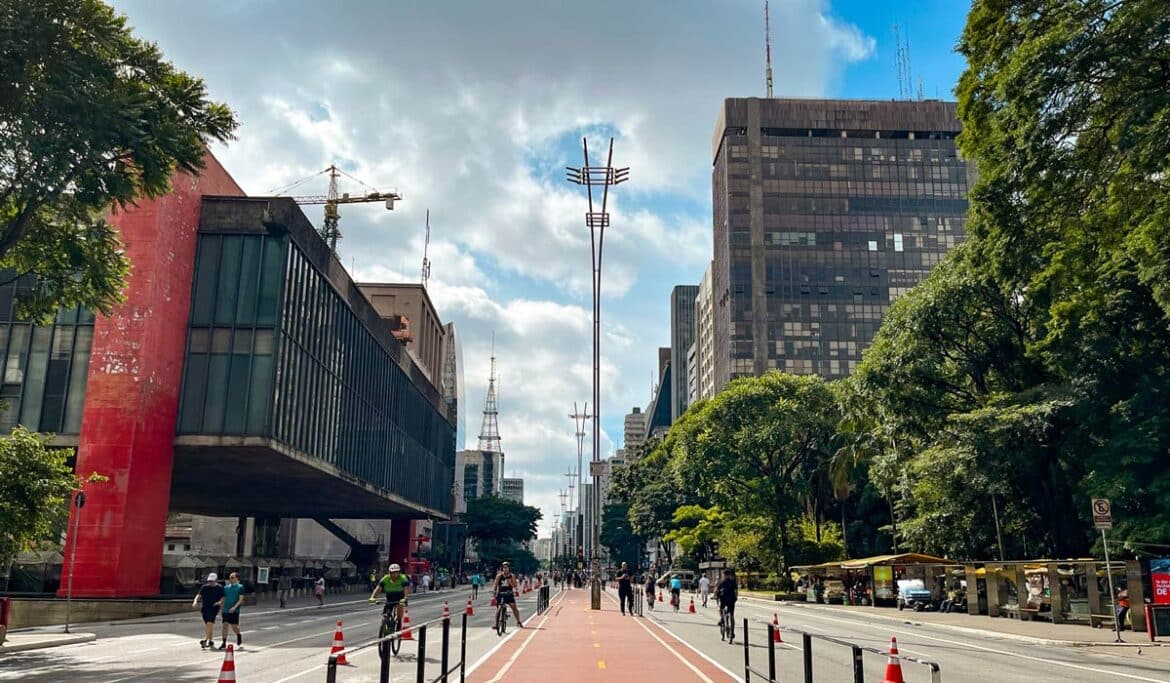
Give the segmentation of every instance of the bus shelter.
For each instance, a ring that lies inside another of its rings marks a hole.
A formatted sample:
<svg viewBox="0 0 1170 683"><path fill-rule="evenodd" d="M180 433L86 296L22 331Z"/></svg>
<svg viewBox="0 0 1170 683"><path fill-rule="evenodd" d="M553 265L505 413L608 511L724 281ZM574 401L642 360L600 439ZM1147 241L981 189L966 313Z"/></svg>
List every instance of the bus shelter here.
<svg viewBox="0 0 1170 683"><path fill-rule="evenodd" d="M822 586L828 581L841 581L844 585L846 604L867 604L877 606L890 606L895 605L898 591L897 580L920 579L936 599L941 601L945 594L947 569L958 566L949 560L921 553L900 553L823 563L792 568L802 577L805 590L809 591L810 601L816 601L817 586Z"/></svg>

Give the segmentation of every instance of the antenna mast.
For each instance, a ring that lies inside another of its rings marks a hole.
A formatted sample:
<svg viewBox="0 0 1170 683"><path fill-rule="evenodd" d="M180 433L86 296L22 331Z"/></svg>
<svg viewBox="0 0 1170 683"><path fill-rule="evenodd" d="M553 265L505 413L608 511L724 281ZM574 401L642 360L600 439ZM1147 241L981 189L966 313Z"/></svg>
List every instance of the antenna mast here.
<svg viewBox="0 0 1170 683"><path fill-rule="evenodd" d="M428 255L430 235L429 218L429 209L426 210L426 229L424 247L424 253L421 271L421 279L424 289L427 285L429 280L431 270L431 266Z"/></svg>
<svg viewBox="0 0 1170 683"><path fill-rule="evenodd" d="M773 77L771 59L771 53L769 9L769 1L765 0L765 36L766 58L766 92L769 99L773 98Z"/></svg>

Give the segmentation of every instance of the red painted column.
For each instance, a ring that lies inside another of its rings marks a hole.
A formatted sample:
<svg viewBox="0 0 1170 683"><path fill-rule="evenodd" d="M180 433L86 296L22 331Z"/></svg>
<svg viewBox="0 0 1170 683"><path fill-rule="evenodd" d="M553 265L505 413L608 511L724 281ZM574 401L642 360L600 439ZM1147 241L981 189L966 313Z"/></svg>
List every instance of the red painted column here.
<svg viewBox="0 0 1170 683"><path fill-rule="evenodd" d="M242 190L209 152L206 168L197 178L180 172L173 180L173 193L112 215L110 219L119 229L131 267L123 304L111 315L96 319L79 443L76 471L84 477L95 471L110 478L109 482L86 485L87 503L81 511L76 539L71 518L63 568L68 577L73 545L77 544L72 594L82 597L125 597L158 595L173 462L173 448L181 386L202 195L244 195Z"/></svg>
<svg viewBox="0 0 1170 683"><path fill-rule="evenodd" d="M399 563L405 572L412 548L411 544L413 537L412 533L414 526L412 520L404 519L391 519L390 536L388 542L388 553L389 563Z"/></svg>

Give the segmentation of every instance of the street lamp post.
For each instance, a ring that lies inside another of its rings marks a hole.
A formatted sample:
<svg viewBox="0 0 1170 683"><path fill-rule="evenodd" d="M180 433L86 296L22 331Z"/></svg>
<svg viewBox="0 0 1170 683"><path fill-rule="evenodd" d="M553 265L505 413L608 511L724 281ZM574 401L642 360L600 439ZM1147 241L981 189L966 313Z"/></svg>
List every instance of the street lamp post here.
<svg viewBox="0 0 1170 683"><path fill-rule="evenodd" d="M76 508L74 515L73 531L70 538L70 566L66 594L66 603L64 633L70 633L71 602L73 587L73 579L75 571L77 542L78 536L79 521L81 510L85 503L85 493L82 491L78 491L75 496L73 501Z"/></svg>
<svg viewBox="0 0 1170 683"><path fill-rule="evenodd" d="M629 167L614 168L612 164L614 139L610 137L606 166L595 166L590 164L587 139L583 138L584 165L578 168L566 167L568 181L586 188L589 208L584 219L590 232L591 242L593 301L593 450L591 465L591 476L593 484L593 514L591 519L590 540L592 609L600 609L600 562L599 557L600 475L600 301L604 229L609 226L608 199L609 188L628 181ZM596 211L594 205L594 187L601 187L601 202L600 211Z"/></svg>

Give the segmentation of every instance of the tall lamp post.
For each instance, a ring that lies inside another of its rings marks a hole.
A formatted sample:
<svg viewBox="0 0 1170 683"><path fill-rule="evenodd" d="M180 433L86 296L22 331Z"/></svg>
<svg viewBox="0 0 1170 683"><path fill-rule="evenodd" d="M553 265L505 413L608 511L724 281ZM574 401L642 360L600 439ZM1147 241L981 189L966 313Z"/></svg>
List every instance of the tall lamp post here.
<svg viewBox="0 0 1170 683"><path fill-rule="evenodd" d="M629 167L614 168L612 164L614 139L610 137L606 166L590 165L587 139L583 138L584 165L578 168L566 167L568 181L587 188L588 208L585 219L591 238L593 301L593 449L591 468L593 508L590 534L591 580L591 608L599 611L601 602L600 563L599 556L600 478L600 300L604 230L609 225L610 217L607 210L609 188L628 181ZM601 200L600 211L594 209L594 187L601 187Z"/></svg>
<svg viewBox="0 0 1170 683"><path fill-rule="evenodd" d="M73 530L71 538L70 563L66 595L65 623L64 628L64 633L70 633L71 601L73 589L73 579L75 572L77 537L81 510L85 503L86 499L84 491L78 491L75 495L73 500L76 510L73 516L74 518Z"/></svg>

